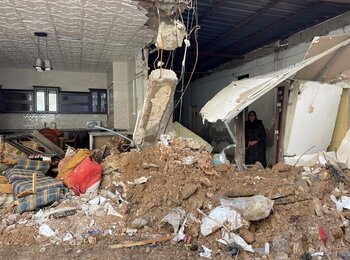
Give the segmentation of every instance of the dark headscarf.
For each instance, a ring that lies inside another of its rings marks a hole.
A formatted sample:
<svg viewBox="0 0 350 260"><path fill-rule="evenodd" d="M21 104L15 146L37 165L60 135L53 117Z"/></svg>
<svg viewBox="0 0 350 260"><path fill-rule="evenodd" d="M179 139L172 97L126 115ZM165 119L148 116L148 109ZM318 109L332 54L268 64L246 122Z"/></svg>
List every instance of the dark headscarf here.
<svg viewBox="0 0 350 260"><path fill-rule="evenodd" d="M248 114L248 120L246 122L246 127L249 129L256 128L261 127L259 126L263 123L262 122L261 120L258 120L257 116L255 111L250 111ZM255 116L255 120L252 122L250 122L249 117L250 114L254 114Z"/></svg>

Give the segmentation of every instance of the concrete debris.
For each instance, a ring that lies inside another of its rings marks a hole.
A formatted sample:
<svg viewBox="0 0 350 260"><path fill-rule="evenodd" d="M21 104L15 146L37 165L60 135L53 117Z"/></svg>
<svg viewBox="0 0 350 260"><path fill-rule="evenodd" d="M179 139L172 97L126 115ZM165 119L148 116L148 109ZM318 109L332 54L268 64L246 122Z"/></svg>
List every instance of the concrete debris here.
<svg viewBox="0 0 350 260"><path fill-rule="evenodd" d="M39 229L39 235L42 235L47 237L51 237L55 235L55 232L46 224L44 224L40 226Z"/></svg>
<svg viewBox="0 0 350 260"><path fill-rule="evenodd" d="M64 236L63 241L71 241L73 238L72 234L68 233Z"/></svg>
<svg viewBox="0 0 350 260"><path fill-rule="evenodd" d="M185 127L178 122L174 122L173 125L173 129L175 133L176 136L181 137L186 140L188 141L188 146L193 150L197 150L201 151L204 150L210 153L214 150L213 149L211 145L206 141L202 138Z"/></svg>
<svg viewBox="0 0 350 260"><path fill-rule="evenodd" d="M61 218L64 217L71 216L77 213L77 209L74 207L64 207L56 209L55 209L45 213L45 217Z"/></svg>
<svg viewBox="0 0 350 260"><path fill-rule="evenodd" d="M335 152L318 152L320 153L311 154L307 154L302 156L298 155L298 156L285 157L284 159L286 164L290 165L291 166L307 166L309 167L317 164L320 165L325 166L326 163L325 156L335 161L336 161L336 156Z"/></svg>
<svg viewBox="0 0 350 260"><path fill-rule="evenodd" d="M144 176L143 176L139 178L134 180L135 181L130 182L129 180L128 184L130 184L137 185L146 183L148 180L148 178Z"/></svg>
<svg viewBox="0 0 350 260"><path fill-rule="evenodd" d="M95 245L97 241L96 237L91 236L89 237L88 238L88 243L91 245Z"/></svg>
<svg viewBox="0 0 350 260"><path fill-rule="evenodd" d="M128 236L132 236L136 234L137 233L137 229L131 229L127 228L125 231L125 232Z"/></svg>
<svg viewBox="0 0 350 260"><path fill-rule="evenodd" d="M140 218L138 218L134 220L131 225L132 228L139 229L147 225L148 223L148 221L144 219Z"/></svg>
<svg viewBox="0 0 350 260"><path fill-rule="evenodd" d="M202 252L199 253L200 256L206 258L211 258L211 256L212 250L207 247L203 245L202 246Z"/></svg>
<svg viewBox="0 0 350 260"><path fill-rule="evenodd" d="M175 90L178 79L174 71L165 69L158 69L152 71L149 77L145 100L142 110L139 114L137 120L133 137L134 142L138 145L142 144L144 141L152 143L156 141L166 130L171 128L171 122L170 117L172 110L172 106L171 106Z"/></svg>
<svg viewBox="0 0 350 260"><path fill-rule="evenodd" d="M314 197L313 200L314 210L316 215L320 217L324 216L324 213L322 205L320 200L316 197Z"/></svg>
<svg viewBox="0 0 350 260"><path fill-rule="evenodd" d="M238 230L238 234L249 244L253 243L255 240L255 234L247 229L246 228L242 228Z"/></svg>
<svg viewBox="0 0 350 260"><path fill-rule="evenodd" d="M106 198L105 198L101 196L99 197L97 197L93 199L88 202L90 205L102 205L106 202Z"/></svg>
<svg viewBox="0 0 350 260"><path fill-rule="evenodd" d="M142 166L144 169L153 169L151 168L158 169L159 167L160 166L152 163L143 163Z"/></svg>
<svg viewBox="0 0 350 260"><path fill-rule="evenodd" d="M272 170L274 170L280 172L288 172L290 170L290 166L281 162L278 163L274 165L273 164Z"/></svg>
<svg viewBox="0 0 350 260"><path fill-rule="evenodd" d="M194 184L187 184L181 191L182 198L183 200L187 199L195 193L197 189L197 186Z"/></svg>
<svg viewBox="0 0 350 260"><path fill-rule="evenodd" d="M184 158L183 157L182 163L186 165L191 165L195 163L196 162L196 158L193 156L188 156Z"/></svg>
<svg viewBox="0 0 350 260"><path fill-rule="evenodd" d="M116 211L113 207L112 205L108 204L107 209L107 215L111 215L116 216L122 218L124 217Z"/></svg>

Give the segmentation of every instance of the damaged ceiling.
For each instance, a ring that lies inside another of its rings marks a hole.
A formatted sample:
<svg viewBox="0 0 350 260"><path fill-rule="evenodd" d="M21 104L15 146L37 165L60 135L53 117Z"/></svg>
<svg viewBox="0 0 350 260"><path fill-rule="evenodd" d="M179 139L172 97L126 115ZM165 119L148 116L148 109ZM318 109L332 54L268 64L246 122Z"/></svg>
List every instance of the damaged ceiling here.
<svg viewBox="0 0 350 260"><path fill-rule="evenodd" d="M48 33L48 56L53 62L54 69L80 71L105 72L112 61L123 61L129 59L143 46L154 38L153 30L158 26L154 24L155 11L154 7L158 6L163 16L170 16L187 6L189 0L141 0L137 1L127 0L64 0L2 0L0 4L0 67L12 67L31 68L37 55L37 41L33 35L34 31L44 31ZM199 33L199 60L196 72L208 71L220 64L301 30L350 10L350 1L320 0L267 0L253 1L237 0L233 1L217 0L192 1L197 10L191 9L183 13L183 19L190 29L197 23L201 26ZM186 68L192 68L195 61L195 50L192 33L192 46L189 51ZM183 49L176 50L175 71L179 67L182 59ZM46 56L46 43L41 41L41 53ZM150 60L155 59L156 53Z"/></svg>
<svg viewBox="0 0 350 260"><path fill-rule="evenodd" d="M202 0L198 2L198 22L201 27L199 34L199 59L196 70L197 73L206 72L227 61L238 58L247 53L256 49L277 41L288 37L295 33L336 16L344 13L350 11L350 1L320 0L265 0L255 1L237 0L233 1L223 0ZM187 68L192 68L195 61L195 50L192 46L188 63ZM190 10L189 22L192 22L192 14ZM186 21L188 15L186 11L183 15Z"/></svg>
<svg viewBox="0 0 350 260"><path fill-rule="evenodd" d="M54 70L90 71L95 72L105 72L112 61L122 61L130 58L148 42L153 38L153 32L144 26L148 19L146 10L138 5L136 1L126 0L44 0L1 0L0 5L0 67L13 67L32 68L34 60L37 56L37 40L32 33L39 31L48 33L47 41L48 47L48 58L52 60ZM44 39L40 43L42 55L46 55L46 43Z"/></svg>

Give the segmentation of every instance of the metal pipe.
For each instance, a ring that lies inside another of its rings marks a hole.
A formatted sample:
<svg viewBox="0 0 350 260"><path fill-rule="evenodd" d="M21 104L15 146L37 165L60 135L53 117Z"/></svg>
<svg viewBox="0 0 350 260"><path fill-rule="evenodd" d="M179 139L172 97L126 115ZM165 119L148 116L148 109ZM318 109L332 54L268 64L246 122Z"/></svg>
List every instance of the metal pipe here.
<svg viewBox="0 0 350 260"><path fill-rule="evenodd" d="M140 149L132 139L128 138L128 137L123 135L118 132L111 130L110 129L99 126L92 124L95 122L93 122L88 125L88 128L93 129L100 129L111 132L131 142L131 145L135 146L137 149L138 150Z"/></svg>
<svg viewBox="0 0 350 260"><path fill-rule="evenodd" d="M237 140L235 136L234 135L234 134L230 128L227 122L225 120L224 123L228 131L230 136L233 141L233 143L236 147L237 141Z"/></svg>

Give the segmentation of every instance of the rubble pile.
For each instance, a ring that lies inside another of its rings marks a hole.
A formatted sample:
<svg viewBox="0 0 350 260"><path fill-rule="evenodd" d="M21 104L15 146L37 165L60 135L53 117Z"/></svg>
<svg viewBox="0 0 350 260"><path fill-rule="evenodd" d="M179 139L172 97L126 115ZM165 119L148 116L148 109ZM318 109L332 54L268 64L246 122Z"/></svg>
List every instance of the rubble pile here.
<svg viewBox="0 0 350 260"><path fill-rule="evenodd" d="M140 151L118 152L108 155L102 162L103 171L102 180L98 191L77 196L67 191L63 200L36 212L27 212L20 215L15 213L11 197L2 195L0 200L1 212L0 235L2 244L63 243L74 245L85 243L94 244L101 240L120 243L126 240L138 241L156 237L161 238L171 236L171 240L178 245L175 250L187 250L193 256L220 258L238 255L243 258L263 258L267 256L277 259L324 257L336 259L347 255L350 241L350 206L349 187L335 178L334 173L322 166L302 167L292 167L279 162L270 169L265 169L259 164L244 171L238 171L233 164L220 164L213 167L211 154L205 151L192 140L163 136L160 143L146 147ZM343 171L343 175L347 176L349 172Z"/></svg>
<svg viewBox="0 0 350 260"><path fill-rule="evenodd" d="M120 153L130 151L130 142L118 136L115 136L111 138L111 139L107 144L102 147L103 148L93 150L93 154L92 156L97 162L101 163L103 159L109 156L109 155L113 155L120 154Z"/></svg>

